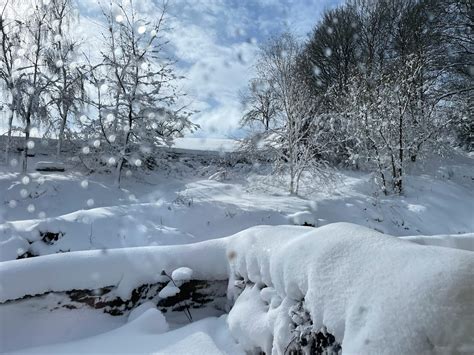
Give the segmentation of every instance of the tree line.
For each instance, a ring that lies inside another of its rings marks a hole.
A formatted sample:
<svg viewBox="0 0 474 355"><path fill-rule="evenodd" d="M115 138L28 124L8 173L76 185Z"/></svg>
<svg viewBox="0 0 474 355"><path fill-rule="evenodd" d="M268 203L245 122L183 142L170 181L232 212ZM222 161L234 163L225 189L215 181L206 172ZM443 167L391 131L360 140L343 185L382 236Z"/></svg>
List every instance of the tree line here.
<svg viewBox="0 0 474 355"><path fill-rule="evenodd" d="M176 86L180 78L175 69L175 61L167 54L167 2L162 3L158 13L144 14L132 0L125 2L114 0L100 3L101 15L98 25L98 48L92 48L78 32L81 15L72 0L6 0L0 7L0 84L2 94L0 98L8 113L8 127L5 158L8 163L11 152L11 141L17 121L24 136L22 151L22 172L27 172L28 151L33 145L29 135L33 127L42 127L42 135L57 138L56 154L60 157L65 139L71 138L87 143L79 153L83 158L97 156L91 153L100 152L99 163L116 169L116 181L119 185L124 166L141 165L142 161L153 156L156 147L164 143L169 143L187 129L191 131L197 127L190 121L191 112L182 102L183 95Z"/></svg>
<svg viewBox="0 0 474 355"><path fill-rule="evenodd" d="M471 151L474 147L474 120L472 116L473 64L473 9L470 0L349 0L343 5L325 12L306 41L300 42L289 31L273 37L261 45L253 79L242 96L245 112L242 118L242 125L249 128L250 134L245 143L245 149L265 154L275 165L278 170L290 175L289 189L291 193L298 193L301 176L308 172L324 173L325 167L342 165L375 171L378 183L385 194L403 192L407 164L415 164L428 153L439 152L442 147L460 146Z"/></svg>

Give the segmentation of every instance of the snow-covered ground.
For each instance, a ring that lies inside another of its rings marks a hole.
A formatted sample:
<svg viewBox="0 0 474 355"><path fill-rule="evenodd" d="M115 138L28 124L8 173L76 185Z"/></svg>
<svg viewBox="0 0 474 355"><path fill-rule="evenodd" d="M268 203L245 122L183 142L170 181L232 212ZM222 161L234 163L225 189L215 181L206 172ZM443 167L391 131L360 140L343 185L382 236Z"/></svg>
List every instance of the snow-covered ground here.
<svg viewBox="0 0 474 355"><path fill-rule="evenodd" d="M117 292L129 291L159 274L162 268L188 266L193 269L193 277L222 280L231 275L232 263L228 263L227 245L220 239L257 225L309 224L318 227L337 222L351 222L393 236L403 236L419 244L444 246L449 248L426 247L406 242L390 241L393 237L382 238L387 248L400 248L399 257L387 264L392 254L388 251L375 258L350 253L358 248L357 242L349 240L356 229L349 227L339 232L329 229L309 244L308 251L318 253L318 239L330 238L339 233L341 239L331 253L318 256L331 260L324 269L347 257L353 262L350 271L341 266L317 281L339 294L352 293L354 298L337 297L340 303L311 304L335 312L317 319L348 349L365 349L374 352L370 338L379 325L383 307L396 308L398 303L386 300L387 294L376 294L364 317L355 314L356 307L374 285L398 279L407 302L407 311L429 312L420 305L422 295L428 297L430 287L454 289L471 276L463 270L473 257L469 251L438 251L456 248L474 251L474 173L472 157L455 156L442 161L433 160L420 171L412 171L406 180L406 189L403 197L378 195L370 174L353 171L338 171L330 183L306 179L300 197L287 194L284 183L264 169L245 166L204 166L198 163L178 161L150 173L135 172L126 178L121 189L114 188L112 176L97 173L88 175L71 161L66 161L66 172L33 172L34 162L47 159L40 157L31 158L31 170L27 176L17 173L18 167L0 166L0 287L1 302L46 292L121 285ZM268 347L268 338L258 336L265 344L247 344L242 320L215 310L205 309L190 311L200 320L188 325L183 312L174 313L164 321L159 310L149 309L129 323L126 315L114 316L83 306L76 309L60 307L51 312L52 305L62 301L61 294L50 294L0 305L0 351L40 352L44 353L88 352L224 353L233 354L242 353L247 346ZM263 283L276 289L262 292L266 303L271 304L276 294L284 300L288 287L298 289L313 281L320 264L307 270L300 277L312 276L306 281L295 276L295 285L278 284L274 276ZM242 301L263 288L246 286L237 303L242 312L259 312L267 306ZM261 240L247 235L250 242L235 249L237 262L248 251L246 265L253 260L250 253ZM368 287L351 289L358 283L332 285L332 279L348 272ZM301 239L294 230L280 227L270 233L276 240ZM141 251L149 247L167 251L164 258L144 257ZM258 284L254 277L265 278L265 257L259 256L262 267L258 273L241 277ZM411 293L417 280L432 282L416 297ZM389 322L394 330L409 326L411 317L400 317L400 323ZM428 334L430 327L417 330L432 341L447 334ZM346 306L352 321L343 326L340 322ZM270 334L280 331L276 326L253 330ZM445 302L448 294L441 292L433 302ZM472 306L461 302L467 315L472 314ZM306 243L295 241L294 247L304 251ZM404 282L416 269L422 275ZM205 241L204 246L175 246ZM267 324L278 324L264 320L273 313L269 312L259 318ZM215 148L233 149L228 141ZM416 256L428 260L425 264L412 261ZM41 257L15 260L28 254ZM198 149L183 141L183 148ZM278 248L279 243L270 244L268 250ZM363 240L370 232L358 232ZM422 340L415 347L423 350ZM453 314L462 314L457 307ZM430 315L424 319L434 322Z"/></svg>

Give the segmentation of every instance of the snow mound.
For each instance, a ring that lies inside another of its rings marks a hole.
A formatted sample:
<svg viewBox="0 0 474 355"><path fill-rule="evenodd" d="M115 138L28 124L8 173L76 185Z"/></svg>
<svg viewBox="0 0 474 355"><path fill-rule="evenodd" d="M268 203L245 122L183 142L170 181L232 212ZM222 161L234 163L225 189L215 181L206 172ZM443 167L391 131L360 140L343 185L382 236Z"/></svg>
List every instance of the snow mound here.
<svg viewBox="0 0 474 355"><path fill-rule="evenodd" d="M176 282L185 281L191 280L193 272L193 270L187 267L180 267L172 272L171 278Z"/></svg>
<svg viewBox="0 0 474 355"><path fill-rule="evenodd" d="M145 302L131 311L128 317L128 323L131 323L130 327L131 327L142 332L149 333L159 334L168 331L169 327L167 322L162 312L156 308L156 306L151 302Z"/></svg>
<svg viewBox="0 0 474 355"><path fill-rule="evenodd" d="M385 235L364 227L346 223L337 223L314 229L286 226L275 227L265 226L252 228L235 235L228 244L227 255L230 263L229 296L236 301L228 316L229 329L238 342L248 351L262 350L269 354L283 354L302 337L319 332L335 339L334 346L341 345L344 353L370 354L432 353L436 352L449 353L473 348L474 306L474 253L456 249L422 246Z"/></svg>
<svg viewBox="0 0 474 355"><path fill-rule="evenodd" d="M159 293L159 297L163 299L169 298L174 296L180 293L180 289L172 284L173 283L168 283Z"/></svg>
<svg viewBox="0 0 474 355"><path fill-rule="evenodd" d="M306 211L302 211L292 214L288 215L288 218L291 223L295 225L306 226L316 226L317 222L316 218L312 212Z"/></svg>
<svg viewBox="0 0 474 355"><path fill-rule="evenodd" d="M421 236L416 236L400 237L403 239L407 240L423 245L428 245L446 247L466 250L474 252L474 233L464 233L466 234L445 235Z"/></svg>
<svg viewBox="0 0 474 355"><path fill-rule="evenodd" d="M21 237L17 236L13 236L8 239L4 241L0 241L0 262L9 260L13 260L22 255L29 249L29 245L28 241Z"/></svg>
<svg viewBox="0 0 474 355"><path fill-rule="evenodd" d="M110 286L117 286L116 294L124 300L129 299L132 291L141 285L167 281L170 278L164 278L160 272L164 271L169 274L178 267L184 266L194 270L193 278L197 280L227 280L227 264L225 256L225 245L222 240L213 240L207 242L178 246L142 247L105 250L84 251L56 254L20 260L13 260L0 263L0 303L10 300L14 300L27 296L39 295L50 292L59 292L73 290L93 290Z"/></svg>

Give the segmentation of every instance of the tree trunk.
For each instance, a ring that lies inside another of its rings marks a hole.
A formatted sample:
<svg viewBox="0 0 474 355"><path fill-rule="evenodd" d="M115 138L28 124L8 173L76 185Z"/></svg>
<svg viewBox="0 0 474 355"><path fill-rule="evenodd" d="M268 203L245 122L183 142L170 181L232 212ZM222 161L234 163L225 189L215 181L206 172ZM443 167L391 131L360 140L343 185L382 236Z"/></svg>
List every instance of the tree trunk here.
<svg viewBox="0 0 474 355"><path fill-rule="evenodd" d="M119 188L120 188L121 178L121 173L123 166L124 162L124 158L122 156L119 160L118 165L117 163L116 173L115 186Z"/></svg>
<svg viewBox="0 0 474 355"><path fill-rule="evenodd" d="M13 120L14 116L14 110L10 110L10 114L8 120L8 129L7 140L5 150L5 160L6 164L8 164L11 145L12 129Z"/></svg>
<svg viewBox="0 0 474 355"><path fill-rule="evenodd" d="M26 122L25 134L25 138L23 152L22 171L23 175L27 173L27 168L28 148L28 144L30 136L30 131L31 121L29 117L27 117Z"/></svg>
<svg viewBox="0 0 474 355"><path fill-rule="evenodd" d="M400 115L399 120L399 157L398 177L396 187L397 187L397 191L400 195L401 194L403 189L402 183L403 163L404 155L403 148L404 150L403 143L403 117L404 116Z"/></svg>
<svg viewBox="0 0 474 355"><path fill-rule="evenodd" d="M56 153L58 158L61 156L61 152L63 144L64 132L67 119L67 114L63 114L61 120L60 132L59 133L57 147L57 151Z"/></svg>

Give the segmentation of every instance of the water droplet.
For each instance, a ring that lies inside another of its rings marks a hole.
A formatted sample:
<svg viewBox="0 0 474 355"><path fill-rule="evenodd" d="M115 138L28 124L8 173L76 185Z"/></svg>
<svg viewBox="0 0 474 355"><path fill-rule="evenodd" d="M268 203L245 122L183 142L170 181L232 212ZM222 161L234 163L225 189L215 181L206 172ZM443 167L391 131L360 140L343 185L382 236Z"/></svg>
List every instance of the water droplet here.
<svg viewBox="0 0 474 355"><path fill-rule="evenodd" d="M35 207L34 204L29 204L27 208L27 210L29 213L33 213L35 211Z"/></svg>
<svg viewBox="0 0 474 355"><path fill-rule="evenodd" d="M21 180L22 184L26 185L29 184L30 180L31 179L27 176L24 176Z"/></svg>
<svg viewBox="0 0 474 355"><path fill-rule="evenodd" d="M88 199L86 203L88 204L86 205L90 207L94 206L95 202L94 199Z"/></svg>
<svg viewBox="0 0 474 355"><path fill-rule="evenodd" d="M85 189L88 188L88 184L89 184L87 180L83 180L83 182L82 180L80 184L81 186L81 187Z"/></svg>

